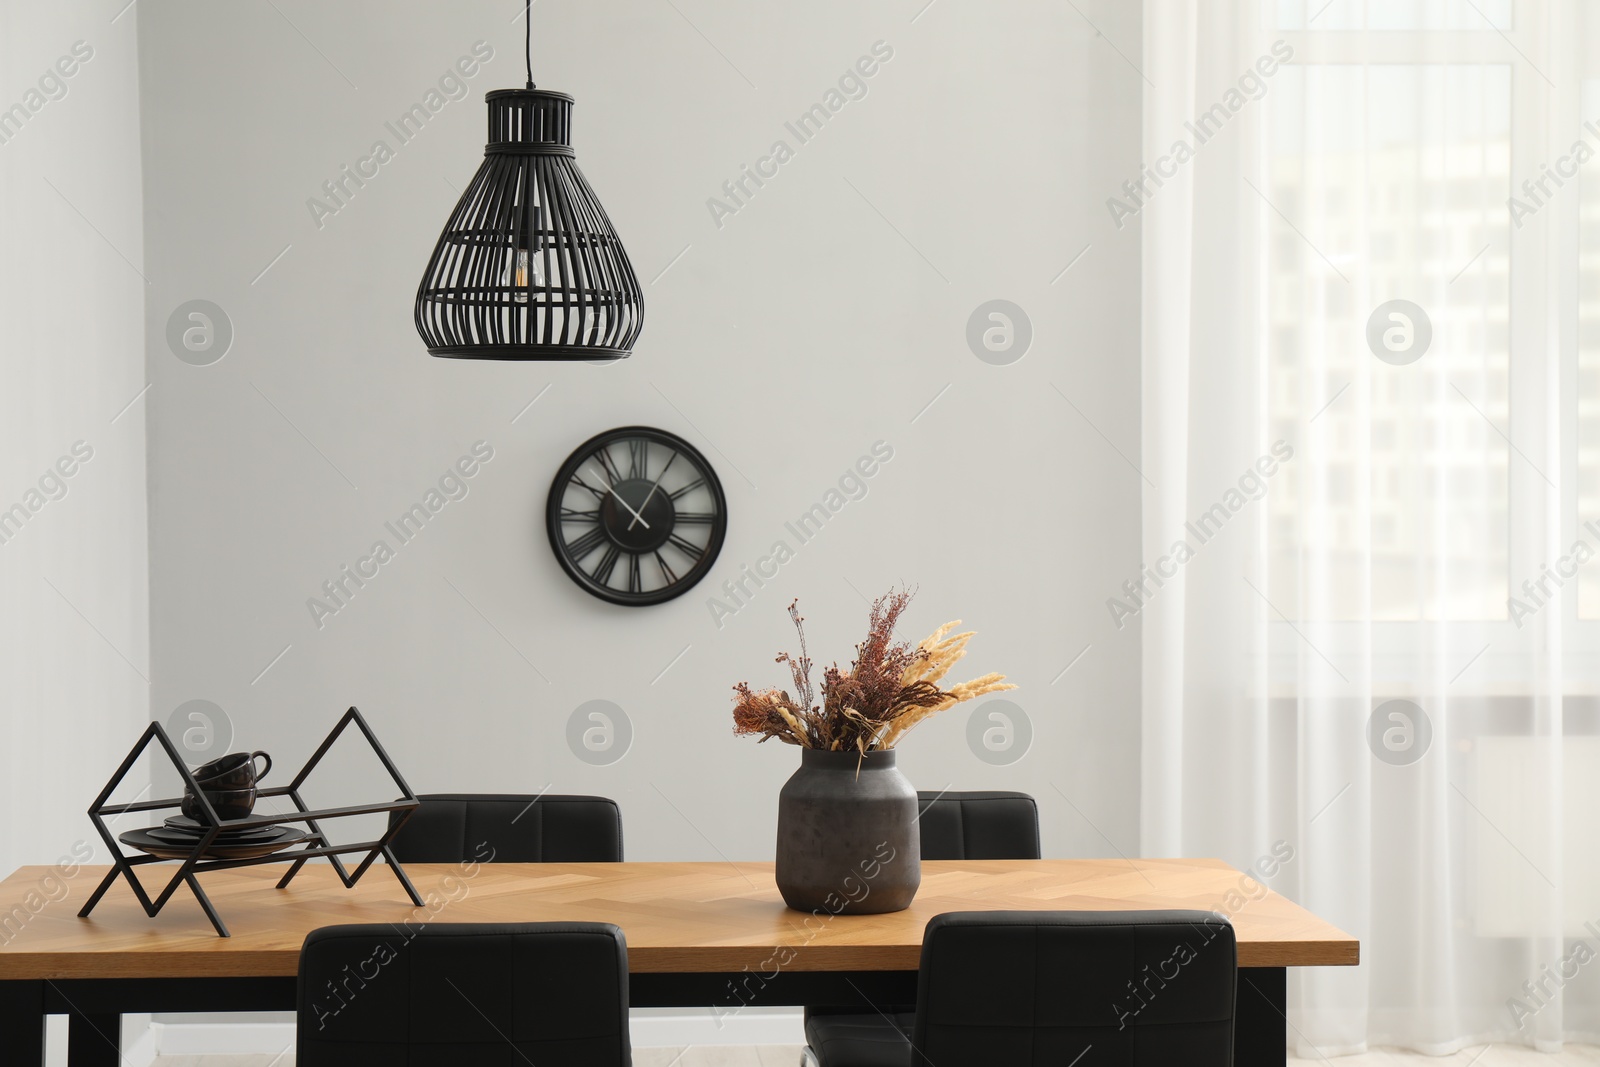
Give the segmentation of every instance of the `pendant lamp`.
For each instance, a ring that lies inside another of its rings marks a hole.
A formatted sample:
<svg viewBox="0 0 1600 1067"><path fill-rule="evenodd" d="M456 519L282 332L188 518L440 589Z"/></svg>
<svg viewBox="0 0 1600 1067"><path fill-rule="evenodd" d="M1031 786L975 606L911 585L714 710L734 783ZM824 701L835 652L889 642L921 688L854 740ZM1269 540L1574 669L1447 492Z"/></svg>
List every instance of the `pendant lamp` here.
<svg viewBox="0 0 1600 1067"><path fill-rule="evenodd" d="M487 92L488 138L484 161L455 207L432 254L416 295L415 324L430 354L438 357L523 361L609 361L628 357L644 321L642 291L625 251L605 211L576 164L570 136L573 96L535 88L531 73L531 0L527 0L527 88Z"/></svg>

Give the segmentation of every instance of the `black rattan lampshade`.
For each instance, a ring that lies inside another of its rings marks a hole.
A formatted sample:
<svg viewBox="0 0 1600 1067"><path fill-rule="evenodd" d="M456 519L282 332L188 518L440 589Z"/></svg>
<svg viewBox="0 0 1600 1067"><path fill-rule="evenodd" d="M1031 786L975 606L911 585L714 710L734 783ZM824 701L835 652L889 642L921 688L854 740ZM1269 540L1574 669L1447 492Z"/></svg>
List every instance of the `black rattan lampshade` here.
<svg viewBox="0 0 1600 1067"><path fill-rule="evenodd" d="M621 359L628 356L643 324L642 292L624 249L603 207L577 167L570 141L572 96L528 88L488 92L489 132L484 161L457 204L433 252L415 298L415 323L431 354L439 357L529 361Z"/></svg>

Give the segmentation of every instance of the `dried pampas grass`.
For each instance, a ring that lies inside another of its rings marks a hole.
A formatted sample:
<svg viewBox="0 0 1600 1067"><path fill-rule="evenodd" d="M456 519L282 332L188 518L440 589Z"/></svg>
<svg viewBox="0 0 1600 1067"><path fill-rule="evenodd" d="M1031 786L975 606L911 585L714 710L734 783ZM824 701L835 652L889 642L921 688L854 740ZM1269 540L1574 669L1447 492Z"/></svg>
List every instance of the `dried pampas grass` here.
<svg viewBox="0 0 1600 1067"><path fill-rule="evenodd" d="M867 635L848 671L833 665L824 670L821 705L816 704L803 625L796 601L788 609L800 637L800 655L780 654L776 661L788 664L799 700L780 689L752 690L747 682L735 685L734 732L819 750L867 752L892 748L908 730L938 712L989 693L1016 688L1000 674L988 674L944 689L940 684L952 667L964 656L973 631L951 634L960 621L948 622L915 646L893 640L895 625L911 599L910 591L889 591L873 602Z"/></svg>

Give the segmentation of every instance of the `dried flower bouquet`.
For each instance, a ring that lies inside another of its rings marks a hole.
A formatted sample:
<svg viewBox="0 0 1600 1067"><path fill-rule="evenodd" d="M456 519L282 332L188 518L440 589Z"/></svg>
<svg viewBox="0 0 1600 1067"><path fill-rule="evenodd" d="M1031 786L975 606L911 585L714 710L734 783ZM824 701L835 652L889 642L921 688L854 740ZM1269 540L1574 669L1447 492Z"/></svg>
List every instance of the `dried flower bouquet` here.
<svg viewBox="0 0 1600 1067"><path fill-rule="evenodd" d="M989 693L1016 688L1000 674L988 674L946 689L939 683L962 656L973 632L951 634L960 621L948 622L915 646L893 640L896 623L913 595L902 589L881 596L872 604L867 637L856 649L856 658L847 671L831 665L823 672L821 705L817 704L803 625L795 600L788 609L799 635L800 655L779 654L775 661L789 664L796 695L777 688L755 691L745 682L735 685L734 732L824 751L855 751L860 754L892 748L910 728L942 710Z"/></svg>

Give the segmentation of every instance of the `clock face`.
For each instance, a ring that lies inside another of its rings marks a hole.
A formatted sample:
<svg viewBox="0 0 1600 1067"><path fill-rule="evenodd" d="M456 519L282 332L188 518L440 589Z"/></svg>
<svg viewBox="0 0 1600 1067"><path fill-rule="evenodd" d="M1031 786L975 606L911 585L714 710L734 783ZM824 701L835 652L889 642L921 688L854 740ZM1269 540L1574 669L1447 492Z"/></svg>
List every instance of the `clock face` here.
<svg viewBox="0 0 1600 1067"><path fill-rule="evenodd" d="M693 446L671 433L646 427L626 427L602 433L584 443L565 461L554 479L547 504L547 528L554 553L565 571L582 589L606 601L627 606L655 605L683 594L708 573L722 547L726 530L726 502L721 484L708 462Z"/></svg>

